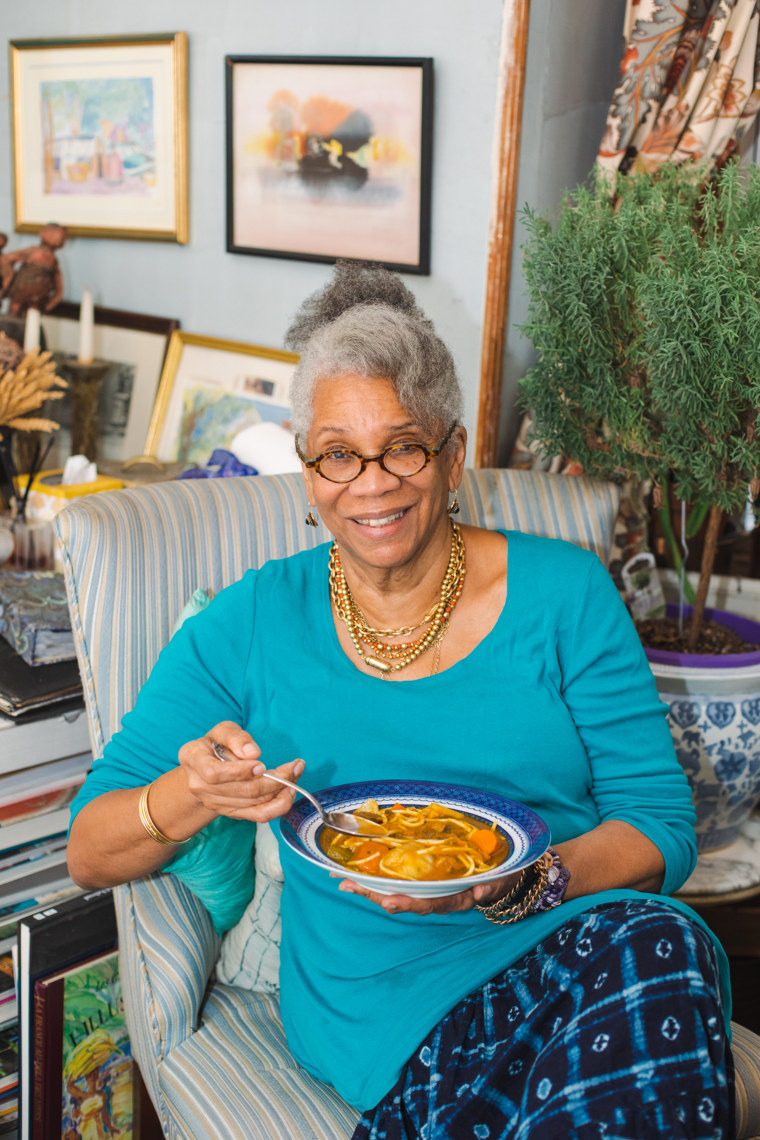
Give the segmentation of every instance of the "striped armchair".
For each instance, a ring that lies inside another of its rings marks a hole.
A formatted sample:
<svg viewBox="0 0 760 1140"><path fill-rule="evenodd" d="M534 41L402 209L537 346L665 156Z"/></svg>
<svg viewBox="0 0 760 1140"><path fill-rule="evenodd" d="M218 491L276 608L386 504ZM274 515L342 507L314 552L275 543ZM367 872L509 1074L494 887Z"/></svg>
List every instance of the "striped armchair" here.
<svg viewBox="0 0 760 1140"><path fill-rule="evenodd" d="M131 883L116 890L122 977L133 1050L166 1136L181 1140L337 1140L351 1136L358 1114L335 1093L298 1067L287 1048L275 998L221 984L213 974L220 943L205 907L173 876L167 873ZM94 755L99 756L148 675L177 618L198 586L217 591L271 557L282 557L328 539L325 529L304 527L307 503L300 475L164 483L78 499L57 518L56 527L61 547ZM605 560L617 509L617 491L609 485L530 472L467 470L460 493L463 521L561 537L594 550ZM738 1029L734 1049L739 1081L737 1100L740 1140L760 1133L757 1075L760 1070L760 1041Z"/></svg>

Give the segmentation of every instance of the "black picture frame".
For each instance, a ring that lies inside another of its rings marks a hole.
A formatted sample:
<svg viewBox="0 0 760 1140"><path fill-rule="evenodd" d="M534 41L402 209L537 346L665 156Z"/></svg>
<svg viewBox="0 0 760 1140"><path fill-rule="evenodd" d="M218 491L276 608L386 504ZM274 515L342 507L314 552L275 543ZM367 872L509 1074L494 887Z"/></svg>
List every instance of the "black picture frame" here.
<svg viewBox="0 0 760 1140"><path fill-rule="evenodd" d="M225 59L226 124L226 249L233 253L332 263L339 259L376 261L392 270L423 275L430 274L433 93L433 58L228 55Z"/></svg>
<svg viewBox="0 0 760 1140"><path fill-rule="evenodd" d="M180 326L178 319L115 309L94 305L94 349L96 359L109 362L110 367L102 382L99 410L99 459L121 463L142 454L153 411L153 407L172 335ZM80 304L63 299L51 312L42 314L42 325L47 346L61 362L76 359L79 333ZM49 467L62 466L70 448L70 395L66 393L61 401L50 402L45 413L61 424L50 457Z"/></svg>

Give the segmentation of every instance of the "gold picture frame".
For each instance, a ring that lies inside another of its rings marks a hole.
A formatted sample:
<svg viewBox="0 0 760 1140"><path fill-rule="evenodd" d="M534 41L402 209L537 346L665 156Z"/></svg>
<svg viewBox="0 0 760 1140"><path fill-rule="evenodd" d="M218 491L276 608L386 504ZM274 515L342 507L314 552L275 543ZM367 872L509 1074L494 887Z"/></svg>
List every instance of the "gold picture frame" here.
<svg viewBox="0 0 760 1140"><path fill-rule="evenodd" d="M172 333L143 452L163 462L206 463L215 448L226 448L237 433L252 423L267 421L290 427L288 391L291 378L299 357L296 353L229 340L177 331Z"/></svg>
<svg viewBox="0 0 760 1140"><path fill-rule="evenodd" d="M132 36L10 41L10 59L15 230L35 233L51 221L67 227L70 236L172 241L184 244L189 238L187 44L186 32Z"/></svg>

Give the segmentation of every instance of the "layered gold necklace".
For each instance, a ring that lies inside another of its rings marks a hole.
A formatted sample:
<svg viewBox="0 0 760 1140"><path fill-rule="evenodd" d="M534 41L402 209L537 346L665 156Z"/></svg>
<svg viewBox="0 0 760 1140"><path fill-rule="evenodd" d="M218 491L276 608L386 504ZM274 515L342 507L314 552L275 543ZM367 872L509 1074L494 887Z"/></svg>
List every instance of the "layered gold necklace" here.
<svg viewBox="0 0 760 1140"><path fill-rule="evenodd" d="M329 582L331 599L338 616L345 624L352 642L359 656L370 666L386 677L392 672L404 669L430 648L435 648L431 673L437 672L440 660L440 646L447 630L451 614L462 593L466 571L464 543L459 525L452 520L452 532L450 556L438 598L418 623L393 629L378 629L370 626L352 595L345 578L337 542L332 545L329 562ZM382 640L408 636L418 630L424 631L412 641L397 642Z"/></svg>

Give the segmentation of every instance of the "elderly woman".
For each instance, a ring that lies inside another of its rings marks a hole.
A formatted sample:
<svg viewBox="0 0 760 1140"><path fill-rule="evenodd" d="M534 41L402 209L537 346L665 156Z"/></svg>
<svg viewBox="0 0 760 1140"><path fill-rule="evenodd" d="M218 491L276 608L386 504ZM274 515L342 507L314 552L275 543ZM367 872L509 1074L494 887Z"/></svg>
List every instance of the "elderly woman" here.
<svg viewBox="0 0 760 1140"><path fill-rule="evenodd" d="M689 874L696 860L691 799L637 635L604 567L594 556L567 543L458 525L452 520L465 457L461 396L450 354L398 278L374 267L343 265L330 286L304 304L289 337L302 354L292 388L293 420L311 506L335 541L248 573L178 631L75 803L69 850L70 873L84 887L114 884L155 871L205 833L203 857L213 871L219 821L275 821L292 806L294 793L265 778L266 769L315 790L338 782L390 778L433 779L494 789L533 807L548 821L555 847L529 871L437 900L387 896L324 875L283 845L281 1012L296 1060L363 1111L356 1140L614 1137L719 1138L732 1134L732 1073L726 1037L725 958L697 917L670 895Z"/></svg>

